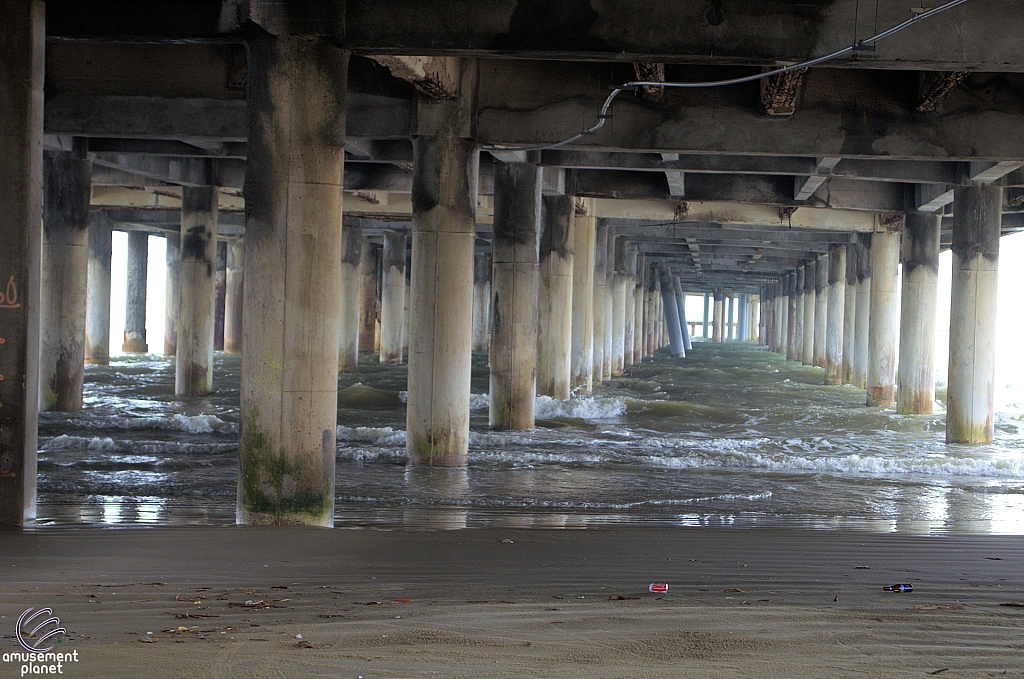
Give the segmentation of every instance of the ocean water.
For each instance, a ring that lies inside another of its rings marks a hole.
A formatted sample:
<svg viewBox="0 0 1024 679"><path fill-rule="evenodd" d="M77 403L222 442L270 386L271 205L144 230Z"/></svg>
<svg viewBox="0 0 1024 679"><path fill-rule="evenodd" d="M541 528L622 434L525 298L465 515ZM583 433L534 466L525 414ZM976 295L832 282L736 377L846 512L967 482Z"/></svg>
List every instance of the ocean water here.
<svg viewBox="0 0 1024 679"><path fill-rule="evenodd" d="M697 343L686 360L659 355L596 388L594 397L561 402L539 397L536 429L528 432L489 431L486 356L474 356L471 438L468 469L412 469L404 466L406 370L403 366L383 366L364 354L360 374L339 377L336 495L336 526L353 528L582 527L619 523L700 526L837 528L925 533L949 531L1024 534L1024 421L1016 392L1001 393L995 443L983 446L945 445L942 397L933 416L898 416L892 408L866 408L861 389L822 385L823 370L795 365L751 343ZM214 395L202 399L173 397L173 361L157 356L121 357L108 366L87 366L84 412L70 415L45 413L40 418L38 529L56 525L233 524L237 473L239 356L216 354Z"/></svg>

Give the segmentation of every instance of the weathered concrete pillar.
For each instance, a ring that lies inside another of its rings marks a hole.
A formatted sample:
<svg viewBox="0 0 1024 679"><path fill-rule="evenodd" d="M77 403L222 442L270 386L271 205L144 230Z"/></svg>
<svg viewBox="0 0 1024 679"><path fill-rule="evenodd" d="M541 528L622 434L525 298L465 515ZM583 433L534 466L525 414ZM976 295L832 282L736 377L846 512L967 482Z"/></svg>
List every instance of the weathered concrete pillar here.
<svg viewBox="0 0 1024 679"><path fill-rule="evenodd" d="M0 16L4 16L0 33L0 92L4 92L0 113L0 187L4 187L0 208L0 332L0 453L0 527L16 527L35 517L39 355L40 254L42 235L43 176L42 165L44 42L44 4L38 1L0 0Z"/></svg>
<svg viewBox="0 0 1024 679"><path fill-rule="evenodd" d="M597 223L595 233L594 290L593 314L594 321L593 340L593 384L600 384L604 379L603 368L604 364L605 334L606 325L605 321L607 273L609 267L608 256L608 250L609 230L607 224Z"/></svg>
<svg viewBox="0 0 1024 679"><path fill-rule="evenodd" d="M803 324L803 337L801 355L801 364L810 366L814 364L815 322L817 299L816 289L817 273L817 262L810 262L804 268L805 272L803 302L804 311Z"/></svg>
<svg viewBox="0 0 1024 679"><path fill-rule="evenodd" d="M844 359L844 340L847 263L847 245L835 245L830 248L828 260L827 323L825 343L826 347L825 366L825 384L834 385L842 384L842 374Z"/></svg>
<svg viewBox="0 0 1024 679"><path fill-rule="evenodd" d="M855 338L854 377L853 385L866 390L870 352L869 349L869 335L871 319L872 256L871 247L871 234L859 234L858 263L858 277L856 307Z"/></svg>
<svg viewBox="0 0 1024 679"><path fill-rule="evenodd" d="M711 321L711 300L712 298L711 293L705 292L704 295L704 308L703 319L702 337L706 340L710 338L709 332L709 328Z"/></svg>
<svg viewBox="0 0 1024 679"><path fill-rule="evenodd" d="M125 326L122 351L128 353L148 353L146 329L148 262L148 233L139 231L129 231L128 236L127 261L127 280Z"/></svg>
<svg viewBox="0 0 1024 679"><path fill-rule="evenodd" d="M561 400L568 400L572 389L571 383L574 267L574 198L566 195L543 196L543 230L540 241L537 340L537 393Z"/></svg>
<svg viewBox="0 0 1024 679"><path fill-rule="evenodd" d="M719 342L723 341L725 306L724 294L720 291L715 291L714 296L712 339L713 342Z"/></svg>
<svg viewBox="0 0 1024 679"><path fill-rule="evenodd" d="M995 404L995 339L999 240L1001 228L1002 188L997 186L956 187L954 196L953 261L947 398L946 441L953 443L986 443L993 439Z"/></svg>
<svg viewBox="0 0 1024 679"><path fill-rule="evenodd" d="M89 230L88 297L87 305L85 363L104 365L109 364L110 322L110 294L111 278L112 230L108 221L94 216L90 223Z"/></svg>
<svg viewBox="0 0 1024 679"><path fill-rule="evenodd" d="M734 320L734 312L735 296L731 294L726 295L725 310L725 321L723 331L723 339L732 340L736 338Z"/></svg>
<svg viewBox="0 0 1024 679"><path fill-rule="evenodd" d="M406 273L404 310L403 323L403 333L402 337L403 343L403 353L407 352L409 347L410 310L411 290L410 278L411 268L408 264L407 258ZM476 302L474 289L474 306Z"/></svg>
<svg viewBox="0 0 1024 679"><path fill-rule="evenodd" d="M241 523L333 525L338 360L347 65L349 54L322 37L274 36L254 31L248 39L248 118L247 163L244 192L246 207L245 267L250 273L244 280L239 469L237 522Z"/></svg>
<svg viewBox="0 0 1024 679"><path fill-rule="evenodd" d="M602 372L603 380L612 379L612 366L614 358L613 346L614 342L614 306L613 302L615 295L615 245L618 238L609 232L608 241L608 251L606 263L606 275L604 320L605 324L604 337L604 346Z"/></svg>
<svg viewBox="0 0 1024 679"><path fill-rule="evenodd" d="M180 231L169 234L165 239L166 243L165 266L166 271L165 282L165 319L163 352L165 356L176 356L177 350L177 343L178 323L180 308L180 295L179 284L180 280L181 258L180 251L181 239Z"/></svg>
<svg viewBox="0 0 1024 679"><path fill-rule="evenodd" d="M340 258L339 291L339 345L338 368L341 373L358 373L362 298L361 260L362 254L362 226L351 225L343 228Z"/></svg>
<svg viewBox="0 0 1024 679"><path fill-rule="evenodd" d="M856 332L858 281L858 244L851 243L846 248L846 260L843 335L843 346L841 384L854 384L856 345Z"/></svg>
<svg viewBox="0 0 1024 679"><path fill-rule="evenodd" d="M225 303L225 326L224 351L228 353L237 354L241 352L243 336L242 316L243 312L244 260L244 240L237 238L228 243Z"/></svg>
<svg viewBox="0 0 1024 679"><path fill-rule="evenodd" d="M899 260L900 232L877 232L872 235L872 284L870 301L871 305L869 335L869 359L867 397L867 406L890 406L895 404L895 375L897 356L896 344L899 321L897 315L897 283Z"/></svg>
<svg viewBox="0 0 1024 679"><path fill-rule="evenodd" d="M738 336L739 341L746 341L750 339L750 313L748 301L748 295L744 294L740 294L738 298L739 327Z"/></svg>
<svg viewBox="0 0 1024 679"><path fill-rule="evenodd" d="M667 333L664 321L664 309L662 293L662 287L660 281L660 276L657 272L653 272L656 276L656 283L654 304L655 306L655 334L656 340L655 344L656 348L660 349L668 344Z"/></svg>
<svg viewBox="0 0 1024 679"><path fill-rule="evenodd" d="M661 265L659 269L659 275L665 324L669 339L670 350L673 357L685 357L685 347L682 336L676 296L673 281L673 277L667 266Z"/></svg>
<svg viewBox="0 0 1024 679"><path fill-rule="evenodd" d="M826 365L826 331L829 295L829 278L830 268L829 257L826 253L820 257L816 263L815 290L815 296L813 353L812 362L814 366L825 369Z"/></svg>
<svg viewBox="0 0 1024 679"><path fill-rule="evenodd" d="M685 292L682 288L682 284L678 277L672 276L673 285L677 303L679 321L683 343L684 350L688 351L692 350L692 344L685 312Z"/></svg>
<svg viewBox="0 0 1024 679"><path fill-rule="evenodd" d="M626 305L625 312L624 366L630 366L637 362L634 355L635 338L636 274L638 254L636 248L630 248L627 253L627 263L626 288L624 292Z"/></svg>
<svg viewBox="0 0 1024 679"><path fill-rule="evenodd" d="M405 276L407 241L407 233L403 231L385 231L382 261L382 272L380 326L380 363L399 365L403 362L403 343L405 300Z"/></svg>
<svg viewBox="0 0 1024 679"><path fill-rule="evenodd" d="M215 350L222 351L224 347L224 329L226 310L227 253L228 245L226 241L216 241L216 263L214 283L214 321L213 344Z"/></svg>
<svg viewBox="0 0 1024 679"><path fill-rule="evenodd" d="M574 393L588 395L592 393L594 370L594 321L595 247L596 221L593 216L574 214L573 219L573 270L571 338L572 343L571 358L571 388Z"/></svg>
<svg viewBox="0 0 1024 679"><path fill-rule="evenodd" d="M182 188L181 229L181 273L179 285L180 303L178 325L178 336L175 369L175 391L176 395L197 396L209 394L212 390L216 287L217 236L217 190L213 187L187 187Z"/></svg>
<svg viewBox="0 0 1024 679"><path fill-rule="evenodd" d="M802 319L802 310L799 304L800 295L798 286L800 276L799 270L788 275L787 280L786 341L786 358L790 361L799 361L798 342L802 335L798 327L798 319Z"/></svg>
<svg viewBox="0 0 1024 679"><path fill-rule="evenodd" d="M626 288L626 273L628 253L628 243L625 238L615 237L611 251L613 266L612 273L609 279L611 286L611 305L612 313L611 336L611 377L618 377L623 375L625 362L624 355L626 304L625 296Z"/></svg>
<svg viewBox="0 0 1024 679"><path fill-rule="evenodd" d="M74 412L82 410L89 243L88 229L91 171L85 139L75 138L73 152L48 152L44 154L44 175L43 246L41 279L40 409L53 411Z"/></svg>
<svg viewBox="0 0 1024 679"><path fill-rule="evenodd" d="M539 271L539 241L542 206L541 169L534 163L498 163L494 167L495 198L494 205L492 284L493 290L489 420L491 428L503 430L526 430L534 427L537 363L537 342Z"/></svg>
<svg viewBox="0 0 1024 679"><path fill-rule="evenodd" d="M473 351L488 352L491 292L491 279L492 259L490 253L476 253L474 259Z"/></svg>
<svg viewBox="0 0 1024 679"><path fill-rule="evenodd" d="M635 299L634 306L635 319L634 324L634 335L633 358L634 364L640 364L645 354L644 319L646 293L644 273L646 268L645 258L638 254L637 260L634 295Z"/></svg>
<svg viewBox="0 0 1024 679"><path fill-rule="evenodd" d="M796 273L796 287L795 292L796 306L796 310L794 322L794 342L795 344L793 361L802 362L803 358L804 344L805 306L806 292L805 287L807 279L805 267L799 267Z"/></svg>
<svg viewBox="0 0 1024 679"><path fill-rule="evenodd" d="M931 414L933 410L935 383L935 337L940 243L941 215L907 212L903 235L902 254L903 269L902 278L899 362L897 393L897 412L901 414Z"/></svg>
<svg viewBox="0 0 1024 679"><path fill-rule="evenodd" d="M645 309L645 338L646 346L645 353L649 356L653 356L658 347L657 327L658 328L656 299L660 296L658 290L659 286L657 273L648 262L645 271L646 290Z"/></svg>
<svg viewBox="0 0 1024 679"><path fill-rule="evenodd" d="M410 334L407 423L407 452L410 465L466 466L468 453L472 326L472 291L479 152L465 124L467 106L475 99L472 90L476 82L476 61L463 59L458 101L431 104L419 99L421 121L430 127L414 139L412 282L412 320Z"/></svg>
<svg viewBox="0 0 1024 679"><path fill-rule="evenodd" d="M377 350L378 346L377 328L379 313L378 290L378 250L377 245L365 239L361 244L360 267L360 287L361 293L359 339L359 351L371 352Z"/></svg>

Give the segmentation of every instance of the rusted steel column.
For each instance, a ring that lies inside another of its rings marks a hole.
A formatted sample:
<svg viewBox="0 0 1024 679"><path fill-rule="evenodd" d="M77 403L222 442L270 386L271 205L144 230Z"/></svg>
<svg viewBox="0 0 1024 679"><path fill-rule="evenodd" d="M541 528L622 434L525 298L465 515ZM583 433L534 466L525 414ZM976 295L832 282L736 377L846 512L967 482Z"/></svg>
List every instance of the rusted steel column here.
<svg viewBox="0 0 1024 679"><path fill-rule="evenodd" d="M906 215L902 246L903 262L899 362L897 393L897 412L903 414L929 414L933 412L935 384L935 336L940 244L941 215L912 212Z"/></svg>
<svg viewBox="0 0 1024 679"><path fill-rule="evenodd" d="M956 187L954 197L953 260L947 400L946 441L953 443L989 443L993 436L995 407L995 337L999 240L1001 229L1002 188L997 186Z"/></svg>

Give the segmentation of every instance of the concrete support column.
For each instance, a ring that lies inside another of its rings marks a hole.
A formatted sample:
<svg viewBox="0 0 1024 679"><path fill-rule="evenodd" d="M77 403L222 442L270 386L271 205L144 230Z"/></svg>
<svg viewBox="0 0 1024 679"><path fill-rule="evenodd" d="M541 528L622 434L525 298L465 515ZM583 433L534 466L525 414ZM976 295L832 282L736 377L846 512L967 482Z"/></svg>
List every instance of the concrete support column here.
<svg viewBox="0 0 1024 679"><path fill-rule="evenodd" d="M615 295L615 245L617 238L609 232L608 241L608 250L606 264L606 278L604 310L604 321L605 325L604 336L604 346L602 372L603 380L611 379L614 356L613 346L614 342L614 306L613 302Z"/></svg>
<svg viewBox="0 0 1024 679"><path fill-rule="evenodd" d="M815 321L817 302L816 284L817 280L817 262L811 262L804 267L805 272L803 300L804 315L803 320L803 337L801 355L801 364L810 366L814 364L815 342Z"/></svg>
<svg viewBox="0 0 1024 679"><path fill-rule="evenodd" d="M574 199L566 195L543 196L543 230L540 241L537 340L537 393L561 400L568 400L571 392L574 265Z"/></svg>
<svg viewBox="0 0 1024 679"><path fill-rule="evenodd" d="M628 241L624 238L616 237L611 249L614 264L610 280L612 290L611 359L611 377L618 377L623 375L625 362L624 355L625 339L627 263L628 255Z"/></svg>
<svg viewBox="0 0 1024 679"><path fill-rule="evenodd" d="M571 388L574 393L588 395L592 394L594 371L594 321L595 249L596 219L591 216L573 214L573 236L572 240L573 260L571 339Z"/></svg>
<svg viewBox="0 0 1024 679"><path fill-rule="evenodd" d="M634 306L634 333L633 360L634 364L639 364L643 361L645 346L644 336L645 286L644 274L646 267L645 258L638 254L637 259L634 294L635 301Z"/></svg>
<svg viewBox="0 0 1024 679"><path fill-rule="evenodd" d="M829 255L821 255L816 264L814 325L813 354L812 362L814 366L825 369L826 365L826 331L829 295L829 278L830 268Z"/></svg>
<svg viewBox="0 0 1024 679"><path fill-rule="evenodd" d="M995 409L995 345L998 257L1001 226L1002 188L997 186L956 187L954 196L953 261L947 398L946 441L953 443L985 443L992 441Z"/></svg>
<svg viewBox="0 0 1024 679"><path fill-rule="evenodd" d="M806 271L805 267L800 267L796 273L796 284L795 293L796 311L794 320L793 339L795 343L793 361L802 362L803 358L804 344L805 298Z"/></svg>
<svg viewBox="0 0 1024 679"><path fill-rule="evenodd" d="M712 342L719 342L723 341L723 336L725 316L725 301L723 293L719 291L715 291L714 296L713 322L712 337Z"/></svg>
<svg viewBox="0 0 1024 679"><path fill-rule="evenodd" d="M658 296L658 275L648 263L645 269L646 292L645 307L645 338L646 346L645 353L649 356L653 356L658 347L657 326L657 307L656 300Z"/></svg>
<svg viewBox="0 0 1024 679"><path fill-rule="evenodd" d="M705 292L704 295L703 318L702 336L705 340L710 339L709 331L711 320L711 301L712 297L711 293Z"/></svg>
<svg viewBox="0 0 1024 679"><path fill-rule="evenodd" d="M380 363L399 365L403 363L403 343L406 278L405 274L408 233L401 231L385 231L382 261L382 271L380 327Z"/></svg>
<svg viewBox="0 0 1024 679"><path fill-rule="evenodd" d="M802 310L799 303L799 285L800 274L799 270L787 276L787 287L786 346L786 358L790 361L799 361L799 339L803 337L798 327L798 319L802 319Z"/></svg>
<svg viewBox="0 0 1024 679"><path fill-rule="evenodd" d="M91 164L87 157L86 140L75 138L73 152L45 152L44 157L44 177L43 244L41 282L40 406L43 410L73 412L82 410L89 243L88 227L91 172Z"/></svg>
<svg viewBox="0 0 1024 679"><path fill-rule="evenodd" d="M537 363L538 317L539 235L542 208L541 169L534 163L500 163L495 164L495 183L492 284L493 290L493 323L490 359L490 427L502 430L526 430L534 427Z"/></svg>
<svg viewBox="0 0 1024 679"><path fill-rule="evenodd" d="M276 36L254 31L248 39L248 118L247 163L244 192L246 207L245 268L251 273L244 280L239 469L237 522L241 523L333 525L337 411L338 360L347 67L349 54L322 37Z"/></svg>
<svg viewBox="0 0 1024 679"><path fill-rule="evenodd" d="M0 341L0 451L0 527L18 527L35 516L39 366L40 270L43 192L42 163L44 44L44 2L32 0L0 0L0 16L4 16L0 36L0 92L4 92L0 113L0 187L4 187L0 210Z"/></svg>
<svg viewBox="0 0 1024 679"><path fill-rule="evenodd" d="M472 90L476 82L476 62L463 58L459 100L431 105L420 99L420 118L431 123L430 134L414 138L412 286L407 422L407 454L411 465L466 466L468 449L472 335L472 291L479 152L462 123L466 120L465 109L475 98Z"/></svg>
<svg viewBox="0 0 1024 679"><path fill-rule="evenodd" d="M491 294L491 279L492 259L490 253L476 253L474 259L473 344L473 351L488 352Z"/></svg>
<svg viewBox="0 0 1024 679"><path fill-rule="evenodd" d="M782 291L779 302L779 322L780 326L779 345L778 353L785 357L789 349L790 317L789 313L791 296L791 285L790 275L782 278L780 289Z"/></svg>
<svg viewBox="0 0 1024 679"><path fill-rule="evenodd" d="M122 351L128 353L145 353L149 351L146 335L148 260L148 244L149 234L141 231L129 231L128 236L127 261L127 280L125 326Z"/></svg>
<svg viewBox="0 0 1024 679"><path fill-rule="evenodd" d="M237 354L241 352L243 337L242 315L243 311L244 262L244 239L234 239L228 243L226 279L224 339L224 351L228 353Z"/></svg>
<svg viewBox="0 0 1024 679"><path fill-rule="evenodd" d="M111 254L112 229L107 221L94 218L91 222L89 228L88 298L87 303L85 364L109 365L110 321Z"/></svg>
<svg viewBox="0 0 1024 679"><path fill-rule="evenodd" d="M896 313L898 297L896 285L898 275L900 236L898 232L880 232L872 234L872 284L870 301L871 305L869 335L869 359L867 397L867 406L890 406L895 404L895 376L897 356L896 344L899 320Z"/></svg>
<svg viewBox="0 0 1024 679"><path fill-rule="evenodd" d="M838 385L842 383L842 371L843 367L847 260L847 245L833 245L828 256L827 321L825 344L825 384Z"/></svg>
<svg viewBox="0 0 1024 679"><path fill-rule="evenodd" d="M606 300L607 272L609 267L608 254L609 229L606 224L599 223L596 225L595 238L594 287L593 316L594 320L593 341L593 384L600 384L604 379L603 368L604 364L605 338L606 325L605 321L606 309Z"/></svg>
<svg viewBox="0 0 1024 679"><path fill-rule="evenodd" d="M175 375L175 391L176 395L197 396L209 394L212 390L212 366L214 346L216 283L215 269L217 256L217 190L213 187L187 187L182 188L181 229L181 273L179 285L180 300Z"/></svg>
<svg viewBox="0 0 1024 679"><path fill-rule="evenodd" d="M843 344L841 378L841 384L854 384L854 372L856 349L856 332L858 281L858 249L857 244L851 244L846 247L845 295L844 300L843 333Z"/></svg>
<svg viewBox="0 0 1024 679"><path fill-rule="evenodd" d="M658 269L658 277L662 283L662 304L665 309L665 327L669 334L669 346L674 357L686 356L686 348L683 342L683 333L679 323L679 303L676 299L676 289L672 282L673 276L668 267L663 264Z"/></svg>
<svg viewBox="0 0 1024 679"><path fill-rule="evenodd" d="M226 309L226 294L228 243L222 240L216 242L216 256L215 283L214 288L215 292L213 345L215 350L222 351L224 347L224 329Z"/></svg>
<svg viewBox="0 0 1024 679"><path fill-rule="evenodd" d="M338 368L341 373L358 373L362 298L361 260L362 254L362 231L361 226L344 226L340 256L339 291L339 345Z"/></svg>
<svg viewBox="0 0 1024 679"><path fill-rule="evenodd" d="M941 215L909 212L906 216L902 248L903 271L902 276L900 338L897 396L897 412L901 414L931 414L933 410L935 383L935 337L941 221Z"/></svg>
<svg viewBox="0 0 1024 679"><path fill-rule="evenodd" d="M723 337L730 340L736 339L736 328L734 323L735 315L734 311L736 299L734 295L729 294L726 299L726 307L724 332Z"/></svg>
<svg viewBox="0 0 1024 679"><path fill-rule="evenodd" d="M682 284L678 277L672 276L674 291L677 303L680 328L683 342L684 350L688 351L692 350L692 344L685 312L685 292L682 288Z"/></svg>
<svg viewBox="0 0 1024 679"><path fill-rule="evenodd" d="M664 321L664 309L660 276L655 272L656 276L654 306L655 304L655 335L656 339L655 344L656 348L660 349L668 344L667 333Z"/></svg>
<svg viewBox="0 0 1024 679"><path fill-rule="evenodd" d="M871 319L872 258L871 245L872 234L859 234L860 241L857 251L858 277L856 305L855 340L854 375L853 385L863 389L867 388L869 356L869 334Z"/></svg>
<svg viewBox="0 0 1024 679"><path fill-rule="evenodd" d="M746 341L748 338L748 323L747 294L740 294L736 296L737 318L736 322L737 326L736 337L738 341Z"/></svg>
<svg viewBox="0 0 1024 679"><path fill-rule="evenodd" d="M636 312L637 290L637 252L635 248L630 248L626 258L626 315L626 341L623 349L625 356L623 363L628 366L635 364L637 360L633 353L636 343Z"/></svg>
<svg viewBox="0 0 1024 679"><path fill-rule="evenodd" d="M373 243L364 239L361 245L360 266L360 308L359 351L370 352L377 350L378 346L377 328L379 315L378 288L378 247Z"/></svg>
<svg viewBox="0 0 1024 679"><path fill-rule="evenodd" d="M180 250L181 242L180 231L168 235L165 239L166 243L165 266L166 270L165 283L165 319L163 352L165 356L175 356L177 352L178 322L180 310L180 295L179 284L180 280L181 258Z"/></svg>

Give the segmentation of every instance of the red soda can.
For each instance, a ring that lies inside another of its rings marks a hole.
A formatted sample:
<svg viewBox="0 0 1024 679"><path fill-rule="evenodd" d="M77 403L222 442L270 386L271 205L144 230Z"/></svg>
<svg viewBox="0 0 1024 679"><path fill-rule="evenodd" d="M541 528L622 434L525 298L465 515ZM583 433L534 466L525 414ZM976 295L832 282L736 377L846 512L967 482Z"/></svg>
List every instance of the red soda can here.
<svg viewBox="0 0 1024 679"><path fill-rule="evenodd" d="M666 593L670 586L666 583L651 583L649 586L649 591L652 593Z"/></svg>

